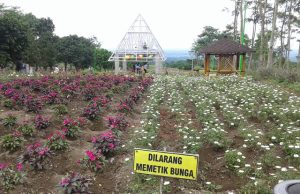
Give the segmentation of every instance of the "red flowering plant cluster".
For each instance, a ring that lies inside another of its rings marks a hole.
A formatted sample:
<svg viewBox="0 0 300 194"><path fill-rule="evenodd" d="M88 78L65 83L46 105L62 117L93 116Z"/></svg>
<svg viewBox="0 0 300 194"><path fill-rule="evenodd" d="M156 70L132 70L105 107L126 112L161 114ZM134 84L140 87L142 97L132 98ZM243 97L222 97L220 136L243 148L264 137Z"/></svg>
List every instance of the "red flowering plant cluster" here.
<svg viewBox="0 0 300 194"><path fill-rule="evenodd" d="M108 105L111 101L110 99L105 96L97 96L93 98L91 102L92 103L96 103L98 106L103 107L107 107Z"/></svg>
<svg viewBox="0 0 300 194"><path fill-rule="evenodd" d="M24 104L23 104L25 107L26 111L30 112L31 111L37 113L41 110L43 105L41 101L37 98L35 98L31 96L26 96L24 100Z"/></svg>
<svg viewBox="0 0 300 194"><path fill-rule="evenodd" d="M65 118L63 122L63 126L62 130L64 133L66 137L70 137L73 138L78 137L80 132L81 132L81 127L80 129L81 124L82 120L81 121L77 121L69 117L67 118Z"/></svg>
<svg viewBox="0 0 300 194"><path fill-rule="evenodd" d="M0 163L0 181L2 185L5 190L9 190L13 189L16 185L24 183L24 182L26 175L23 171L23 165L20 163L19 163L14 167L13 165L9 165L5 163Z"/></svg>
<svg viewBox="0 0 300 194"><path fill-rule="evenodd" d="M68 141L67 143L64 132L59 130L55 130L47 139L46 145L51 149L49 150L57 150L55 151L65 150L69 147L68 145Z"/></svg>
<svg viewBox="0 0 300 194"><path fill-rule="evenodd" d="M124 116L125 115L118 115L116 116L110 116L106 117L107 122L109 129L113 131L114 133L118 135L119 132L123 131L127 130L126 129L129 125L129 124L126 120Z"/></svg>
<svg viewBox="0 0 300 194"><path fill-rule="evenodd" d="M92 99L96 96L96 88L95 88L91 85L90 84L84 87L84 88L81 92L81 96L82 96L84 100L88 101Z"/></svg>
<svg viewBox="0 0 300 194"><path fill-rule="evenodd" d="M58 186L62 188L63 189L65 194L80 194L78 193L87 194L91 194L90 190L89 192L89 187L92 183L92 179L90 177L84 176L78 173L73 172L70 174L68 174L64 177L60 181Z"/></svg>
<svg viewBox="0 0 300 194"><path fill-rule="evenodd" d="M44 146L39 142L36 142L36 143L29 145L26 150L18 159L19 163L24 164L29 164L31 168L32 168L36 170L40 170L44 169L44 163L46 159L50 157L53 153L48 147Z"/></svg>
<svg viewBox="0 0 300 194"><path fill-rule="evenodd" d="M52 104L50 105L54 104L58 104L60 102L60 98L58 92L54 91L50 91L47 95L42 96L42 99L48 104Z"/></svg>
<svg viewBox="0 0 300 194"><path fill-rule="evenodd" d="M130 99L124 99L126 100L121 100L117 106L118 111L125 113L127 113L131 112L131 111L133 108L133 101Z"/></svg>
<svg viewBox="0 0 300 194"><path fill-rule="evenodd" d="M36 128L36 129L40 130L42 129L46 129L50 124L49 119L46 118L41 115L37 115L34 120L34 124Z"/></svg>
<svg viewBox="0 0 300 194"><path fill-rule="evenodd" d="M144 78L141 83L140 85L145 88L149 87L153 82L153 77L146 77L148 78Z"/></svg>
<svg viewBox="0 0 300 194"><path fill-rule="evenodd" d="M85 153L85 155L82 159L78 160L78 164L83 167L86 168L87 168L95 172L102 172L105 164L105 158L102 154L101 151L89 150L88 149Z"/></svg>
<svg viewBox="0 0 300 194"><path fill-rule="evenodd" d="M29 87L32 91L39 92L45 91L46 87L46 83L44 81L40 80L31 80L29 84Z"/></svg>
<svg viewBox="0 0 300 194"><path fill-rule="evenodd" d="M119 144L119 141L116 135L114 134L112 130L110 130L105 132L100 135L92 137L92 140L93 146L97 151L98 152L102 153L104 156L108 156L112 154L117 148Z"/></svg>
<svg viewBox="0 0 300 194"><path fill-rule="evenodd" d="M97 104L96 102L92 102L94 103L90 103L87 107L84 108L82 115L90 120L94 120L98 118L98 116L100 113L100 108Z"/></svg>
<svg viewBox="0 0 300 194"><path fill-rule="evenodd" d="M75 96L77 93L79 89L79 87L78 83L74 82L72 82L68 84L63 84L61 87L61 91L64 96L68 99L69 99Z"/></svg>
<svg viewBox="0 0 300 194"><path fill-rule="evenodd" d="M133 89L132 89L130 94L129 97L134 103L137 103L140 98L141 94L139 88L135 88Z"/></svg>

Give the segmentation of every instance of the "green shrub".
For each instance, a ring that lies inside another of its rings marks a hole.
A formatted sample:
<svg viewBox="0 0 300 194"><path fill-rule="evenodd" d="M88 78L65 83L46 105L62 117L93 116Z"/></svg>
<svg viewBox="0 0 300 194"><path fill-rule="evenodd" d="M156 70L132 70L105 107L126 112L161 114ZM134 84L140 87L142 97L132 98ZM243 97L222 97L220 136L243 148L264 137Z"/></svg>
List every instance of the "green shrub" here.
<svg viewBox="0 0 300 194"><path fill-rule="evenodd" d="M13 115L9 115L5 118L4 119L3 125L7 127L12 127L16 124L17 118L17 117Z"/></svg>
<svg viewBox="0 0 300 194"><path fill-rule="evenodd" d="M237 151L238 150L227 150L225 153L225 159L226 165L229 169L234 170L240 167L244 166L244 158L245 158L242 153Z"/></svg>
<svg viewBox="0 0 300 194"><path fill-rule="evenodd" d="M14 151L20 148L21 147L24 140L24 138L20 135L23 135L19 132L14 132L16 133L6 135L2 137L2 147L7 150L10 151Z"/></svg>
<svg viewBox="0 0 300 194"><path fill-rule="evenodd" d="M57 105L53 107L53 109L57 115L63 115L68 113L68 110L66 106L64 105Z"/></svg>
<svg viewBox="0 0 300 194"><path fill-rule="evenodd" d="M23 135L28 136L33 136L33 134L35 131L35 127L31 125L27 124L25 124L21 126L18 128L18 132L19 131L23 133Z"/></svg>
<svg viewBox="0 0 300 194"><path fill-rule="evenodd" d="M3 106L8 108L11 109L13 108L14 104L12 100L8 99L6 99L5 101L4 99Z"/></svg>

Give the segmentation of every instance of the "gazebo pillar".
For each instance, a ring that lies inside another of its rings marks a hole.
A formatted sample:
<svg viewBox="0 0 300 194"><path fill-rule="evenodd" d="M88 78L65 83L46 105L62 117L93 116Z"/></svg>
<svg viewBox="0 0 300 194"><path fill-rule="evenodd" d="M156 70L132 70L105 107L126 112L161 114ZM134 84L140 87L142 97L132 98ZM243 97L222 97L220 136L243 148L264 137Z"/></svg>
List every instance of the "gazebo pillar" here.
<svg viewBox="0 0 300 194"><path fill-rule="evenodd" d="M205 76L209 76L209 72L210 70L209 65L210 67L210 55L209 54L205 54L205 59L204 68L204 72Z"/></svg>
<svg viewBox="0 0 300 194"><path fill-rule="evenodd" d="M240 55L238 52L236 55L236 67L235 65L236 69L237 74L239 71L240 59Z"/></svg>
<svg viewBox="0 0 300 194"><path fill-rule="evenodd" d="M159 56L158 53L155 57L155 72L156 74L160 74L161 72L161 68L162 70L161 66L162 64Z"/></svg>
<svg viewBox="0 0 300 194"><path fill-rule="evenodd" d="M246 62L245 58L246 60L246 56L244 53L242 56L242 62L241 75L243 78L245 75L245 69L246 65L245 60Z"/></svg>
<svg viewBox="0 0 300 194"><path fill-rule="evenodd" d="M122 63L122 69L123 73L127 73L127 62L125 58Z"/></svg>
<svg viewBox="0 0 300 194"><path fill-rule="evenodd" d="M120 69L119 65L120 61L119 63L119 59L118 55L116 55L115 66L115 75L119 74Z"/></svg>

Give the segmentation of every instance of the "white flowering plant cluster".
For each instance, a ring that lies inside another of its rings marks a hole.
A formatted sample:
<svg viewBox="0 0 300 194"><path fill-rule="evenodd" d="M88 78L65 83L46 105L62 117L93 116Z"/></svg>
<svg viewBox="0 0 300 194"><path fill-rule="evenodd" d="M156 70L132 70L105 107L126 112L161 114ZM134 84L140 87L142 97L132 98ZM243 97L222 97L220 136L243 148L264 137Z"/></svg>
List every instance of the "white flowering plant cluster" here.
<svg viewBox="0 0 300 194"><path fill-rule="evenodd" d="M225 123L220 121L216 111L219 107L220 103L219 99L216 97L221 93L213 88L218 87L215 85L211 87L208 80L199 78L198 80L193 78L182 83L183 87L190 101L193 102L196 108L197 116L198 120L202 123L203 129L199 131L200 136L203 143L208 143L216 149L222 149L227 147L230 143L230 139L227 138L225 128Z"/></svg>
<svg viewBox="0 0 300 194"><path fill-rule="evenodd" d="M182 136L183 152L186 153L197 153L201 145L200 136L199 131L193 127L193 120L189 114L187 109L186 106L187 101L186 100L187 96L185 90L181 89L185 87L182 87L181 83L185 81L183 77L174 77L168 76L170 77L167 77L166 87L168 99L167 100L167 104L172 113L176 113L176 123L178 123L174 125L174 127Z"/></svg>
<svg viewBox="0 0 300 194"><path fill-rule="evenodd" d="M198 77L191 77L180 75L174 76L156 76L154 83L149 90L149 95L142 112L141 129L135 130L133 140L135 145L142 148L153 149L154 144L157 140L160 129L161 116L160 111L163 106L172 117L172 125L180 137L178 142L179 148L178 152L191 153L200 153L201 149L212 150L209 155L215 154L217 166L223 165L221 173L225 172L242 179L245 185L237 190L242 191L250 191L255 188L259 191L270 191L273 186L283 180L300 177L299 171L300 163L300 98L297 96L270 85L256 82L250 78L242 78L233 76L219 77L209 79ZM213 191L218 191L219 187L213 186L218 184L209 178L209 168L214 169L211 165L204 174L203 181L204 188Z"/></svg>
<svg viewBox="0 0 300 194"><path fill-rule="evenodd" d="M181 125L175 126L183 136L184 149L188 152L197 153L197 149L201 149L202 146L208 145L224 153L225 166L240 177L247 178L255 185L262 179L266 181L268 186L276 184L283 178L295 178L299 177L300 155L300 98L295 95L284 91L274 86L257 82L249 78L242 79L238 77L219 77L212 79L178 76L174 77L168 76L166 83L169 96L167 102L173 112L179 113L177 120L182 120ZM188 125L189 119L185 105L188 100L195 105L197 119L201 123L202 129L194 128ZM188 145L189 141L196 145L191 151Z"/></svg>
<svg viewBox="0 0 300 194"><path fill-rule="evenodd" d="M135 143L137 147L151 149L153 145L153 143L156 139L159 127L160 127L160 114L159 110L160 106L164 99L165 95L164 79L160 78L161 77L156 77L154 80L154 84L150 86L149 90L149 94L147 102L144 103L144 109L142 113L142 120L140 121L142 128L134 131L135 133Z"/></svg>

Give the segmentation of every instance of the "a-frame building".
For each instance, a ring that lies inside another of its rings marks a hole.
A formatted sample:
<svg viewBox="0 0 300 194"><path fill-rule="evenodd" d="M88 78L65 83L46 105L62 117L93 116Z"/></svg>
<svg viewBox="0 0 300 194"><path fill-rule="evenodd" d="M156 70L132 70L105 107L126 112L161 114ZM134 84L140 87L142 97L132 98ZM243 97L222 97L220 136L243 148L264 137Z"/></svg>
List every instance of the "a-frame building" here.
<svg viewBox="0 0 300 194"><path fill-rule="evenodd" d="M158 42L154 36L146 22L142 16L138 14L138 17L134 21L114 52L109 59L109 61L115 61L115 74L117 74L122 71L122 72L127 72L127 62L155 62L155 72L160 74L161 70L161 62L167 60L162 49ZM122 70L120 68L120 61L122 64Z"/></svg>

